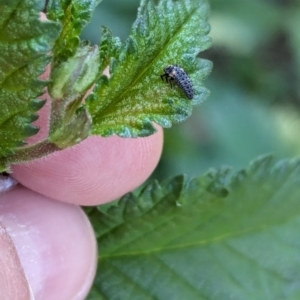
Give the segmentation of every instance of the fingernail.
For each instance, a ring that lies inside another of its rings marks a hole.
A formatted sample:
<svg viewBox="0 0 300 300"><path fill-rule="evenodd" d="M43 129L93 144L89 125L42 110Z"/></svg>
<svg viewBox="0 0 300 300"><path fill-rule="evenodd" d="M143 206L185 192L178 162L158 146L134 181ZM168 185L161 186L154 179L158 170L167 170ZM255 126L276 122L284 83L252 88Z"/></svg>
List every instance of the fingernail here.
<svg viewBox="0 0 300 300"><path fill-rule="evenodd" d="M0 295L0 299L7 300L7 299L22 300L34 299L33 295L22 266L18 256L17 251L12 240L6 230L4 226L0 222L0 288L1 286Z"/></svg>

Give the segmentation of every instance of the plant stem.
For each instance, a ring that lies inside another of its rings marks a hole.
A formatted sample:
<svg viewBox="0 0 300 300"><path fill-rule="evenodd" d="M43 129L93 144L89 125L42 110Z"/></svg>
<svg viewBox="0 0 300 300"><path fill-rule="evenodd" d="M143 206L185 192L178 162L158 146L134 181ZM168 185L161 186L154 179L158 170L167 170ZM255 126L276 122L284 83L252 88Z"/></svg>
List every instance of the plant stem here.
<svg viewBox="0 0 300 300"><path fill-rule="evenodd" d="M13 164L30 161L35 159L40 158L51 153L61 150L58 146L46 139L44 140L39 142L32 145L27 146L16 149L13 154L10 155L6 158L5 163L6 165Z"/></svg>

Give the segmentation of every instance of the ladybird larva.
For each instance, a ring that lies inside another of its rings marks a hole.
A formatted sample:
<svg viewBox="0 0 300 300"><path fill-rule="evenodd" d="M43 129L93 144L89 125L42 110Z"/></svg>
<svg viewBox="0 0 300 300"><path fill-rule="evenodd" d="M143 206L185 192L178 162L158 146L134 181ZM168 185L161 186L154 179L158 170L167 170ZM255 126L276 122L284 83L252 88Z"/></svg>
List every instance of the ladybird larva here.
<svg viewBox="0 0 300 300"><path fill-rule="evenodd" d="M173 82L175 81L176 83L182 90L187 97L188 99L192 99L194 95L194 92L192 83L189 77L185 71L177 65L168 65L164 70L165 74L161 75L161 78L164 82L164 78L166 78L166 82L170 84L171 88L173 88Z"/></svg>

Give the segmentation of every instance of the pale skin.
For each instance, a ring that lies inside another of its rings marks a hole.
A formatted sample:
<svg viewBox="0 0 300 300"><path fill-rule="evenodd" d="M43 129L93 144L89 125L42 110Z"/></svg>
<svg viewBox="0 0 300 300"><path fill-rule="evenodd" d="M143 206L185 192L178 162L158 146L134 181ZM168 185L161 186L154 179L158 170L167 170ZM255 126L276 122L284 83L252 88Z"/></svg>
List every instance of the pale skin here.
<svg viewBox="0 0 300 300"><path fill-rule="evenodd" d="M163 136L162 130L159 127L157 133L147 138L127 139L116 137L103 138L94 136L69 149L57 152L38 160L12 167L13 176L21 183L0 196L0 300L4 299L25 300L29 299L58 300L84 299L92 283L96 268L98 251L96 247L96 241L90 223L78 205L96 205L109 202L136 188L146 180L155 168L161 155ZM49 103L40 112L40 119L36 122L41 128L41 132L28 142L39 140L47 134L48 127ZM48 77L46 72L43 77Z"/></svg>

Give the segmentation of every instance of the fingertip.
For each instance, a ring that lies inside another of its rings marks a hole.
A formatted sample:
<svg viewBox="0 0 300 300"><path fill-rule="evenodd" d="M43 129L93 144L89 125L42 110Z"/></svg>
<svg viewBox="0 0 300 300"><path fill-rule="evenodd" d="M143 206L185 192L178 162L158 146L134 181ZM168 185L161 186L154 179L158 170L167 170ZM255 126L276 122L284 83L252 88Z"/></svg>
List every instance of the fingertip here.
<svg viewBox="0 0 300 300"><path fill-rule="evenodd" d="M70 203L81 205L95 205L105 203L115 199L136 188L148 178L155 168L159 160L161 154L163 141L163 131L159 127L157 133L146 138L126 139L115 136L104 138L93 136L87 139L75 146L65 150L54 153L42 159L25 164L13 166L13 176L22 184L31 189L54 199Z"/></svg>

